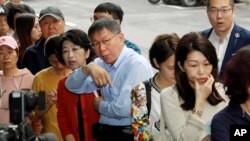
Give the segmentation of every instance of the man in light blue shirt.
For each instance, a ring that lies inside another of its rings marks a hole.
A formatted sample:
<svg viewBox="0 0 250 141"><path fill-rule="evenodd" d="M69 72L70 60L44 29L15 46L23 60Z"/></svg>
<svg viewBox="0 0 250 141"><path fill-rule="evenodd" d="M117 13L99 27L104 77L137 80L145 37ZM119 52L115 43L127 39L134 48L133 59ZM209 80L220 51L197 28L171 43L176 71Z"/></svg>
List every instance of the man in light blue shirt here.
<svg viewBox="0 0 250 141"><path fill-rule="evenodd" d="M100 112L101 116L100 118L101 130L100 137L101 141L133 141L133 136L131 128L132 121L131 114L131 89L137 84L153 76L153 72L150 64L144 57L124 45L124 35L121 31L120 26L116 21L106 18L101 18L93 23L89 29L88 34L93 44L91 44L99 58L95 59L94 62L75 70L66 80L66 86L69 91L80 94L86 92L91 92L100 89L101 94L102 96L95 98L94 103L95 109Z"/></svg>

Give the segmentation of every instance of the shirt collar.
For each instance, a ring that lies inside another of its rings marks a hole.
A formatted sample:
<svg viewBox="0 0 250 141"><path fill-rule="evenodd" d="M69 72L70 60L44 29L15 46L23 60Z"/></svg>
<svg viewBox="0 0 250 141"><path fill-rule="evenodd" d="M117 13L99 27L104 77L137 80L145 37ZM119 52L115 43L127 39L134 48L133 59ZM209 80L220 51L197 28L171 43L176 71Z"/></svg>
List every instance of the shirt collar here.
<svg viewBox="0 0 250 141"><path fill-rule="evenodd" d="M123 59L125 59L125 57L128 51L128 49L124 44L124 46L119 56L115 62L114 64L106 64L105 62L105 66L110 69L115 68L116 68L121 64Z"/></svg>
<svg viewBox="0 0 250 141"><path fill-rule="evenodd" d="M229 40L229 39L231 35L232 29L233 31L234 24L235 23L233 23L229 32L223 40L223 41L228 40ZM213 28L211 35L209 36L211 36L219 41L220 40L221 40L217 34L215 32Z"/></svg>
<svg viewBox="0 0 250 141"><path fill-rule="evenodd" d="M156 77L157 73L156 73L153 78L150 78L149 81L152 87L154 87L154 88L159 94L161 91L161 90L159 86L155 83L154 78Z"/></svg>

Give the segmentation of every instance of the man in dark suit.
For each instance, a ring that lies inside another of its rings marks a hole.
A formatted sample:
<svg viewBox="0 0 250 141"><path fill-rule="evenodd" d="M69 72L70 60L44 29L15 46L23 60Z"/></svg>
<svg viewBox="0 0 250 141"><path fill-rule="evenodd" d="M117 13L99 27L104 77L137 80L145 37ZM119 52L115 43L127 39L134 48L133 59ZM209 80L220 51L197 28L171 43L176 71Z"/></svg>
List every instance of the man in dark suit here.
<svg viewBox="0 0 250 141"><path fill-rule="evenodd" d="M202 31L202 35L206 36L211 42L215 47L219 61L218 66L219 75L221 80L223 79L223 75L225 70L225 66L226 64L229 60L236 52L236 51L250 43L250 31L247 30L239 26L234 23L234 12L235 14L234 0L208 0L207 5L207 12L208 18L212 27L212 28Z"/></svg>

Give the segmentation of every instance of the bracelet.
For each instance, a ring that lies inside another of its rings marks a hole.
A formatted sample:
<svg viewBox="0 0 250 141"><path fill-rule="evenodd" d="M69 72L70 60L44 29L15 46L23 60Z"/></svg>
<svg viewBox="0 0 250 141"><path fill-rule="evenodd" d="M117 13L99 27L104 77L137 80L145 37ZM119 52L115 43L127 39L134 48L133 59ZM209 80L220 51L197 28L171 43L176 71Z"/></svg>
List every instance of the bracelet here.
<svg viewBox="0 0 250 141"><path fill-rule="evenodd" d="M199 116L200 118L202 116L203 112L204 111L201 111L193 109L192 112L192 114L195 114Z"/></svg>

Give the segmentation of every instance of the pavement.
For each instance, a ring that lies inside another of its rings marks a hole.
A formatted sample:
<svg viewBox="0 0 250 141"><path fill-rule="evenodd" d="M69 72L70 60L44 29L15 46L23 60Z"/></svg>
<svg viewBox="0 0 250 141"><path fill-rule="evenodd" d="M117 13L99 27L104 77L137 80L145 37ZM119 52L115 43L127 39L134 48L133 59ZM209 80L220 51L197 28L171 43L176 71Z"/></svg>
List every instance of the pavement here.
<svg viewBox="0 0 250 141"><path fill-rule="evenodd" d="M114 2L119 4L123 8L124 12L124 19L122 23L122 30L124 33L126 38L132 41L140 46L142 50L142 54L146 57L148 56L148 50L156 36L163 33L171 33L176 32L180 37L187 33L193 31L200 31L209 28L210 26L206 13L206 6L190 7L184 7L173 5L167 5L160 1L158 4L152 4L145 0L109 0L110 2ZM102 2L106 2L104 0L41 0L24 0L24 2L34 8L37 14L39 13L41 9L47 6L52 5L59 7L65 15L67 29L75 28L79 28L87 32L88 28L91 24L90 18L93 14L94 8ZM240 25L250 30L250 8L249 4L244 3L240 3L236 5L235 22Z"/></svg>

